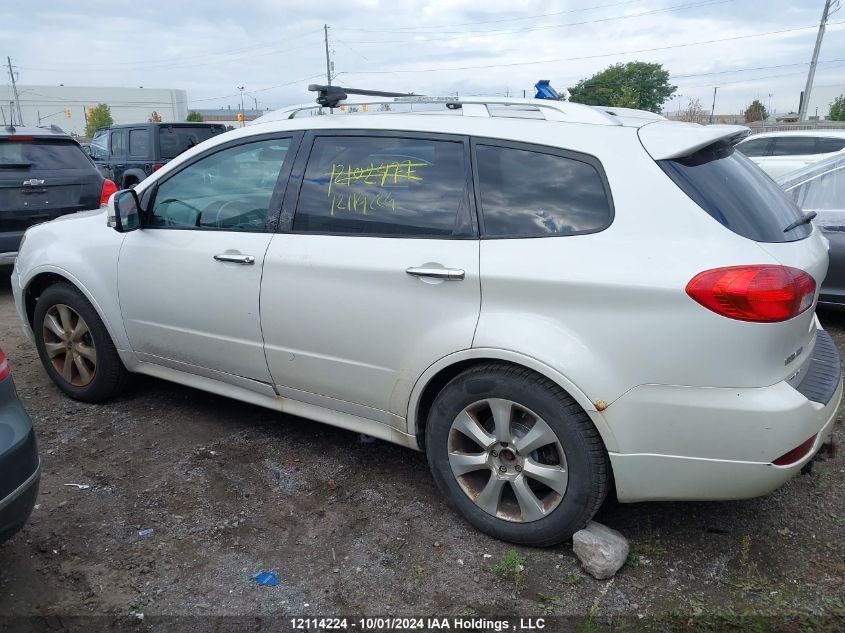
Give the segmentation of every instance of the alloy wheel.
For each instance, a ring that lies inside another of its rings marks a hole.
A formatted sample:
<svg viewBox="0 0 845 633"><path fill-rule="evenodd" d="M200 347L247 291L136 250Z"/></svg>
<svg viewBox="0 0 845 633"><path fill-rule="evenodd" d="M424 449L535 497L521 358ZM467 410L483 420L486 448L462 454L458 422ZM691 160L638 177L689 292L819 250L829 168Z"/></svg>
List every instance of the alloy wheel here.
<svg viewBox="0 0 845 633"><path fill-rule="evenodd" d="M44 318L42 335L45 351L56 372L68 383L76 387L84 387L91 383L96 373L97 359L96 349L87 322L71 307L64 304L55 304L47 312Z"/></svg>
<svg viewBox="0 0 845 633"><path fill-rule="evenodd" d="M559 505L565 495L568 483L568 472L565 452L557 436L552 429L540 416L514 401L503 399L486 399L472 404L460 412L451 425L448 442L448 454L451 470L462 490L480 509L498 518L514 522L530 522L544 518Z"/></svg>

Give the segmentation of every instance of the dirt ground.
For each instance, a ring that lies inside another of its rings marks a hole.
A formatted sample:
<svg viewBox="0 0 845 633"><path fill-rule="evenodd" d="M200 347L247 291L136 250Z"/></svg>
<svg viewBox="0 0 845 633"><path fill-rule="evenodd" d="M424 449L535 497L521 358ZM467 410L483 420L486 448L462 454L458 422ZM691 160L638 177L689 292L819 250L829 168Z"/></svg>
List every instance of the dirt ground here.
<svg viewBox="0 0 845 633"><path fill-rule="evenodd" d="M768 630L786 617L786 630L834 630L845 613L845 465L841 454L816 462L812 473L799 476L768 497L731 503L606 504L596 519L622 532L632 543L630 560L611 583L585 576L568 543L548 550L516 548L524 566L496 567L513 547L476 532L449 508L433 485L424 455L379 441L363 443L359 435L142 376L122 398L100 406L71 402L51 384L16 319L7 271L0 276L0 343L9 357L20 396L34 421L44 462L40 498L27 528L0 549L0 616L144 614L148 621L158 615L351 615L578 616L593 631L612 616L620 631L644 622L661 629L692 630L716 613L727 626L754 615L756 630ZM845 350L845 314L826 313L821 319ZM258 587L252 576L262 570L276 570L280 581L276 587ZM840 445L845 437L841 418L833 435ZM88 490L65 485L88 484Z"/></svg>

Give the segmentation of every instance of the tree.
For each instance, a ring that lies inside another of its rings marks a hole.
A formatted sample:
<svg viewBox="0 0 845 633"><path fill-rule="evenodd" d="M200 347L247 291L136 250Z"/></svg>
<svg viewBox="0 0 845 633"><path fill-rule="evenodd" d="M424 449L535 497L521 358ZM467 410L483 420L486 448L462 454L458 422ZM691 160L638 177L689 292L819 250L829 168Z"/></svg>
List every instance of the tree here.
<svg viewBox="0 0 845 633"><path fill-rule="evenodd" d="M190 111L187 116L186 119L187 122L203 122L203 117L200 113L195 111Z"/></svg>
<svg viewBox="0 0 845 633"><path fill-rule="evenodd" d="M830 120L839 121L845 121L845 93L833 99L835 100L830 104L829 117Z"/></svg>
<svg viewBox="0 0 845 633"><path fill-rule="evenodd" d="M768 113L763 105L760 101L755 99L745 111L745 122L748 123L758 121L765 121L768 117Z"/></svg>
<svg viewBox="0 0 845 633"><path fill-rule="evenodd" d="M686 108L680 111L678 118L681 121L702 124L708 123L708 116L701 104L700 99L696 98L697 99L690 99Z"/></svg>
<svg viewBox="0 0 845 633"><path fill-rule="evenodd" d="M569 88L570 101L584 104L634 108L656 112L660 112L662 104L674 93L677 87L669 84L669 72L664 70L660 63L630 62L625 64L619 63L611 66L587 79L582 79L573 87Z"/></svg>
<svg viewBox="0 0 845 633"><path fill-rule="evenodd" d="M111 115L109 106L104 103L100 103L95 107L88 110L86 126L86 136L91 138L98 128L110 126L114 123L113 119Z"/></svg>

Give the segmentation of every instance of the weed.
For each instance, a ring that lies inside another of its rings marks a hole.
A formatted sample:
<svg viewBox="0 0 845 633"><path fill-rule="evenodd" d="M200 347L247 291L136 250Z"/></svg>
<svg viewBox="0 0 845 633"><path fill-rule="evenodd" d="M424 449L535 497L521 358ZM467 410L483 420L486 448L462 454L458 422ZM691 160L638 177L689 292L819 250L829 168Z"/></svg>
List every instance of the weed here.
<svg viewBox="0 0 845 633"><path fill-rule="evenodd" d="M612 578L600 589L588 611L587 618L583 626L582 633L598 633L599 629L596 628L595 619L600 609L602 601L614 583L614 579Z"/></svg>
<svg viewBox="0 0 845 633"><path fill-rule="evenodd" d="M478 612L475 608L467 606L462 609L459 614L463 618L471 619L478 616Z"/></svg>
<svg viewBox="0 0 845 633"><path fill-rule="evenodd" d="M420 564L416 564L414 568L414 572L417 580L422 580L425 575L425 571L424 567Z"/></svg>
<svg viewBox="0 0 845 633"><path fill-rule="evenodd" d="M553 613L562 606L562 600L556 596L546 596L540 595L540 613L547 616L555 614Z"/></svg>
<svg viewBox="0 0 845 633"><path fill-rule="evenodd" d="M581 580L581 576L577 571L573 571L568 573L564 579L564 582L568 585L573 587L578 585Z"/></svg>
<svg viewBox="0 0 845 633"><path fill-rule="evenodd" d="M526 558L518 553L516 549L510 549L505 554L500 561L492 567L492 571L504 578L508 578L514 581L516 590L519 591L522 585L525 568Z"/></svg>
<svg viewBox="0 0 845 633"><path fill-rule="evenodd" d="M814 485L818 487L822 487L827 480L828 476L828 470L823 466L818 465L820 464L815 464L811 474L812 480Z"/></svg>
<svg viewBox="0 0 845 633"><path fill-rule="evenodd" d="M625 564L630 567L635 568L639 568L642 562L640 555L632 547L629 551Z"/></svg>

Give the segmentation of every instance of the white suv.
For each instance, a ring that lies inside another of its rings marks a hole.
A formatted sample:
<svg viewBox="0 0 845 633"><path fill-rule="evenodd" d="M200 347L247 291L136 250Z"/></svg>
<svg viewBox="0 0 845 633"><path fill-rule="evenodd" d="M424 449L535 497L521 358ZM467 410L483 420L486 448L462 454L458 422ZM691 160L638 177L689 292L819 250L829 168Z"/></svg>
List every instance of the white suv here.
<svg viewBox="0 0 845 633"><path fill-rule="evenodd" d="M737 145L737 149L750 158L770 176L775 179L845 151L845 130L819 130L791 131L763 133L746 138Z"/></svg>
<svg viewBox="0 0 845 633"><path fill-rule="evenodd" d="M116 395L131 373L147 374L426 451L436 483L461 514L479 529L506 540L533 545L557 544L585 525L613 487L620 501L745 498L769 493L799 471L830 433L842 393L837 349L813 314L818 290L828 267L827 241L774 184L731 145L746 128L676 123L645 113L550 101L461 99L437 116L392 111L303 117L297 108L267 116L257 124L215 137L186 152L131 190L114 194L106 211L90 211L29 229L12 276L17 309L51 379L70 397L93 403Z"/></svg>

